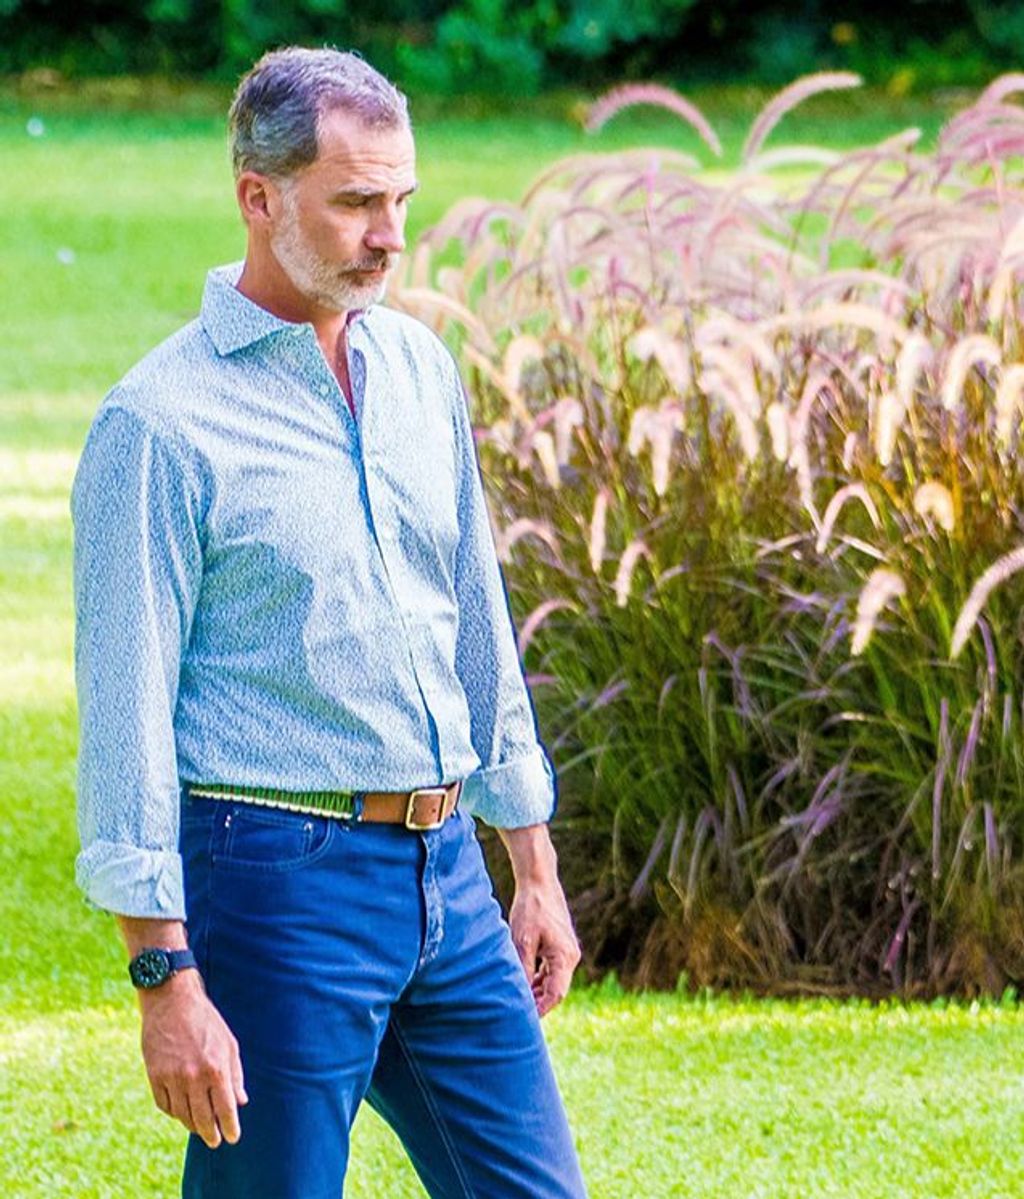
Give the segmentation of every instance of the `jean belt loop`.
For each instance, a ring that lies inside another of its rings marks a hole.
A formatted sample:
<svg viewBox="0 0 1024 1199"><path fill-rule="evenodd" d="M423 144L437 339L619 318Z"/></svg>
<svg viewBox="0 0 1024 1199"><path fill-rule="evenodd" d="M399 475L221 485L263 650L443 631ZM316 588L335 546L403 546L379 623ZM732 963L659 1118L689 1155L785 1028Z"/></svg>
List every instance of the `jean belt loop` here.
<svg viewBox="0 0 1024 1199"><path fill-rule="evenodd" d="M363 814L365 792L358 791L353 793L353 809L352 818L354 822L361 822Z"/></svg>

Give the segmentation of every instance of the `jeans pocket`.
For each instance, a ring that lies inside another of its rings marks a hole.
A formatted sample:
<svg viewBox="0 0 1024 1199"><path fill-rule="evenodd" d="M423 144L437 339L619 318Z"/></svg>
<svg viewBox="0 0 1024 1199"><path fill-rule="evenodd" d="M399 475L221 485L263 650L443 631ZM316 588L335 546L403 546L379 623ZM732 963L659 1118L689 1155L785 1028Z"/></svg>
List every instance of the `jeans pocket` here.
<svg viewBox="0 0 1024 1199"><path fill-rule="evenodd" d="M327 851L335 831L336 821L330 818L244 805L224 805L226 810L219 818L213 846L213 864L218 868L272 873L293 870L316 860Z"/></svg>
<svg viewBox="0 0 1024 1199"><path fill-rule="evenodd" d="M180 820L182 829L186 828L193 829L198 826L212 829L218 815L223 809L223 804L216 800L204 797L190 796L182 801L180 809Z"/></svg>

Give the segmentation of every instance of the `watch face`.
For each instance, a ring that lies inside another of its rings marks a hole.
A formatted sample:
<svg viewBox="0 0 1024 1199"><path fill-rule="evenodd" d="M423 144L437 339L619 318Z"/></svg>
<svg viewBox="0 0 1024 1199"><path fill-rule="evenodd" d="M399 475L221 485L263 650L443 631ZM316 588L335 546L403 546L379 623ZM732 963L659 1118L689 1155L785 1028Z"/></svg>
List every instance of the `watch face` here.
<svg viewBox="0 0 1024 1199"><path fill-rule="evenodd" d="M167 953L159 949L146 949L136 956L130 964L129 970L133 983L138 987L151 988L162 984L170 976L170 965Z"/></svg>

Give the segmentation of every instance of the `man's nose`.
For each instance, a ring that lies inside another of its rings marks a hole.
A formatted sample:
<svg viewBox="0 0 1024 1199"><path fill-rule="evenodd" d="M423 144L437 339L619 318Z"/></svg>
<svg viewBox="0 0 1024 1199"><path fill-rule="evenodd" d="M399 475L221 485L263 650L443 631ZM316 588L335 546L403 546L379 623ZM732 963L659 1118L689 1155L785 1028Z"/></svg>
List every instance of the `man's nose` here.
<svg viewBox="0 0 1024 1199"><path fill-rule="evenodd" d="M405 221L404 215L396 208L388 207L369 227L365 239L367 247L393 254L399 253L405 249L404 227Z"/></svg>

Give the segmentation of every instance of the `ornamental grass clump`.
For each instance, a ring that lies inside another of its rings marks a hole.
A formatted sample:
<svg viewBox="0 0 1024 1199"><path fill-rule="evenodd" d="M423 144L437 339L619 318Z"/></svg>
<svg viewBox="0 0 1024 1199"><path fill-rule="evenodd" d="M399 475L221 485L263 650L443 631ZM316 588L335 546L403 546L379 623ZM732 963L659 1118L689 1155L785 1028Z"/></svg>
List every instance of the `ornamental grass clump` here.
<svg viewBox="0 0 1024 1199"><path fill-rule="evenodd" d="M516 205L464 200L424 237L409 265L399 302L455 339L469 388L502 557L544 737L559 770L561 857L590 970L670 986L684 970L693 983L772 989L890 991L998 990L1024 975L1024 621L1024 483L1019 454L1024 393L1020 280L1024 256L1024 75L1003 76L942 130L934 151L920 150L915 129L852 152L769 145L785 112L819 91L856 86L857 78L838 72L802 79L776 96L753 125L736 171L710 179L691 156L663 149L584 155L555 163ZM594 128L631 103L661 103L697 130L711 156L721 152L716 132L691 104L665 88L621 88L593 106Z"/></svg>

